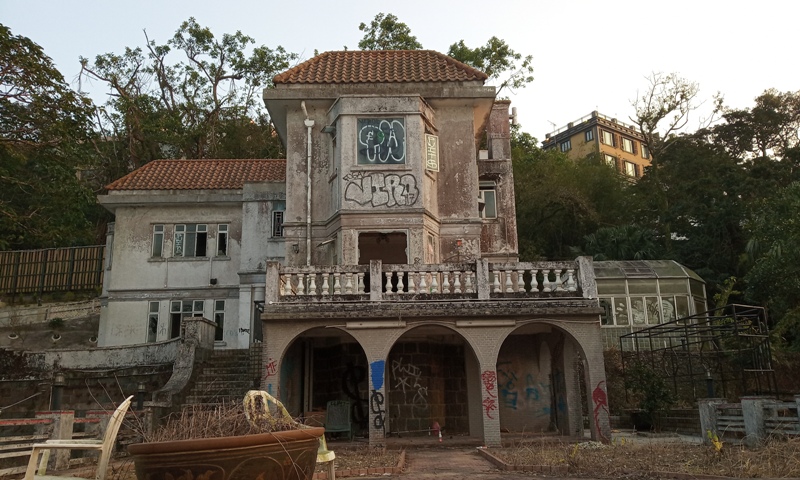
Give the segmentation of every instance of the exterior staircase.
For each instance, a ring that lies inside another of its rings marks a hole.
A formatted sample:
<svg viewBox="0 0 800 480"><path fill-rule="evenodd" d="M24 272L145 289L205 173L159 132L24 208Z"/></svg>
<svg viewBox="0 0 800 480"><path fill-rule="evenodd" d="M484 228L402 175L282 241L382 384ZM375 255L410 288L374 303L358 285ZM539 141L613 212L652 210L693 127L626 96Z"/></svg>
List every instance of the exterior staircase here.
<svg viewBox="0 0 800 480"><path fill-rule="evenodd" d="M202 369L186 398L184 405L213 405L234 402L241 402L246 392L253 388L253 378L250 357L250 350L246 349L239 350L215 350L209 359L204 362Z"/></svg>

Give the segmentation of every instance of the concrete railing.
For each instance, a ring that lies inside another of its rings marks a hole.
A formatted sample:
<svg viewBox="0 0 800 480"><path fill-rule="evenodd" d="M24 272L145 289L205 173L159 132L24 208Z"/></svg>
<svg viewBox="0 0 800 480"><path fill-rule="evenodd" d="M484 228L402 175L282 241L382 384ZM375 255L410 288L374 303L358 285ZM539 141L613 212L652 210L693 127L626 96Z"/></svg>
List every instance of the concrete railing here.
<svg viewBox="0 0 800 480"><path fill-rule="evenodd" d="M278 279L278 288L272 297L280 301L334 301L337 297L347 295L369 295L369 300L376 301L406 298L410 296L429 295L432 301L438 296L457 296L461 298L548 298L554 296L566 296L596 298L596 291L591 260L585 256L573 261L550 262L488 263L485 259L469 263L385 265L378 261L373 261L368 265L350 265L289 267L274 263L268 264L268 278Z"/></svg>
<svg viewBox="0 0 800 480"><path fill-rule="evenodd" d="M751 447L760 446L769 436L776 435L784 437L789 436L800 436L800 395L794 395L794 402L781 402L773 398L763 397L743 397L740 403L729 403L722 399L704 399L699 402L701 428L705 443L710 443L709 432L716 435L721 439L728 435L742 436L745 444Z"/></svg>

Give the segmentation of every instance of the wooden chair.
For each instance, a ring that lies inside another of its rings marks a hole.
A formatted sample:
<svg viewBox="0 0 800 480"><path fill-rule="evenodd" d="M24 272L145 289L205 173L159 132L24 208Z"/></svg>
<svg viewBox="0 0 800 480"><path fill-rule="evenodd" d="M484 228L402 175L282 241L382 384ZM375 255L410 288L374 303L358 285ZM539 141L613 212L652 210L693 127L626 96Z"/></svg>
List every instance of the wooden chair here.
<svg viewBox="0 0 800 480"><path fill-rule="evenodd" d="M95 480L104 480L107 472L110 458L117 435L125 415L134 396L130 396L122 402L111 416L103 439L75 440L49 440L44 443L34 444L32 450L24 480L50 480L75 479L71 476L63 477L45 475L51 449L86 450L99 451L98 461ZM36 470L37 460L40 454L42 458L39 464L38 474Z"/></svg>
<svg viewBox="0 0 800 480"><path fill-rule="evenodd" d="M348 439L352 441L353 435L350 414L350 402L346 400L335 400L327 402L325 429L325 433L346 432L348 435Z"/></svg>

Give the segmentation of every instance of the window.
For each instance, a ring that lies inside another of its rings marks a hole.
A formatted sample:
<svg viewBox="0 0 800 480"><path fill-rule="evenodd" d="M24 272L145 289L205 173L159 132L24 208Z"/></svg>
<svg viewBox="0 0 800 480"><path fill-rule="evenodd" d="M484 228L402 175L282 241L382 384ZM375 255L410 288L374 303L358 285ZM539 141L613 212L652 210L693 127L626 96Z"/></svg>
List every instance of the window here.
<svg viewBox="0 0 800 480"><path fill-rule="evenodd" d="M215 341L222 341L224 334L225 300L216 300L214 303L214 322L216 323L215 334Z"/></svg>
<svg viewBox="0 0 800 480"><path fill-rule="evenodd" d="M158 327L159 317L159 301L149 301L149 307L147 325L147 337L146 342L151 343L155 342L157 338Z"/></svg>
<svg viewBox="0 0 800 480"><path fill-rule="evenodd" d="M217 240L216 245L217 251L216 256L227 256L228 248L228 224L219 224L217 227Z"/></svg>
<svg viewBox="0 0 800 480"><path fill-rule="evenodd" d="M601 132L601 141L602 143L607 145L614 146L614 136L611 132L603 130Z"/></svg>
<svg viewBox="0 0 800 480"><path fill-rule="evenodd" d="M360 118L357 122L358 126L357 147L357 164L362 165L405 164L405 131L403 118Z"/></svg>
<svg viewBox="0 0 800 480"><path fill-rule="evenodd" d="M284 237L283 233L284 211L273 211L273 220L272 237Z"/></svg>
<svg viewBox="0 0 800 480"><path fill-rule="evenodd" d="M585 140L587 142L593 141L594 137L593 130L588 130L584 132Z"/></svg>
<svg viewBox="0 0 800 480"><path fill-rule="evenodd" d="M643 144L641 146L641 153L643 158L648 159L650 158L649 150L647 146Z"/></svg>
<svg viewBox="0 0 800 480"><path fill-rule="evenodd" d="M565 141L560 143L560 151L562 152L566 152L570 150L571 148L571 139L570 141L569 139Z"/></svg>
<svg viewBox="0 0 800 480"><path fill-rule="evenodd" d="M481 218L488 219L492 219L497 217L496 202L496 186L495 182L489 181L481 181L479 187L479 213Z"/></svg>
<svg viewBox="0 0 800 480"><path fill-rule="evenodd" d="M629 153L635 153L635 149L634 142L631 140L627 138L622 137L622 150Z"/></svg>
<svg viewBox="0 0 800 480"><path fill-rule="evenodd" d="M613 167L616 168L616 159L613 155L604 154L604 162L608 165Z"/></svg>
<svg viewBox="0 0 800 480"><path fill-rule="evenodd" d="M624 169L625 175L636 178L637 174L637 170L635 164L631 162L625 161L624 164Z"/></svg>
<svg viewBox="0 0 800 480"><path fill-rule="evenodd" d="M172 301L170 310L171 322L171 338L176 338L181 336L181 326L183 318L197 316L204 316L204 304L203 300L183 300L181 301Z"/></svg>
<svg viewBox="0 0 800 480"><path fill-rule="evenodd" d="M151 251L152 257L159 258L163 256L164 230L164 225L153 225L152 253Z"/></svg>
<svg viewBox="0 0 800 480"><path fill-rule="evenodd" d="M206 256L207 233L207 226L204 224L181 224L175 226L174 251L174 256L193 257L202 257Z"/></svg>

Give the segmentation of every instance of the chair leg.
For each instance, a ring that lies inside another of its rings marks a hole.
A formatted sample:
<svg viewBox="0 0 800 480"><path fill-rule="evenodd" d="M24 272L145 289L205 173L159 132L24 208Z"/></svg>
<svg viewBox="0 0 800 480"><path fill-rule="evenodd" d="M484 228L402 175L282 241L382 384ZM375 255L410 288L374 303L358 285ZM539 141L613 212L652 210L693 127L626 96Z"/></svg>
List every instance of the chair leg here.
<svg viewBox="0 0 800 480"><path fill-rule="evenodd" d="M327 469L328 480L335 480L335 460L331 460L328 464Z"/></svg>
<svg viewBox="0 0 800 480"><path fill-rule="evenodd" d="M45 475L46 473L48 463L51 452L51 449L44 449L41 458L37 474L40 475Z"/></svg>

